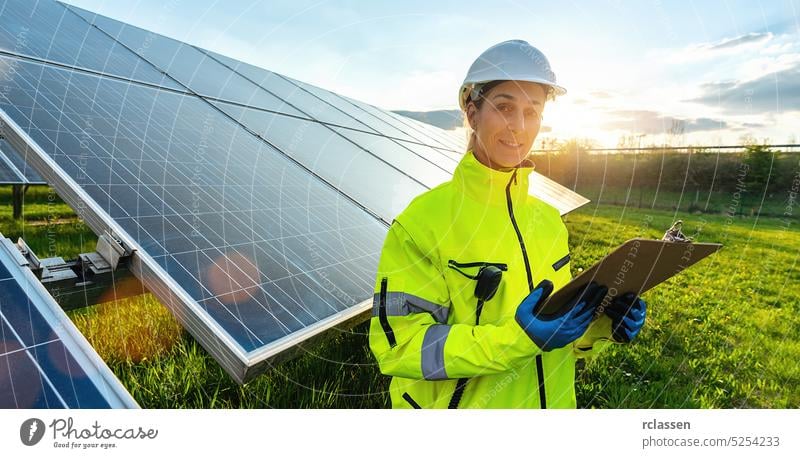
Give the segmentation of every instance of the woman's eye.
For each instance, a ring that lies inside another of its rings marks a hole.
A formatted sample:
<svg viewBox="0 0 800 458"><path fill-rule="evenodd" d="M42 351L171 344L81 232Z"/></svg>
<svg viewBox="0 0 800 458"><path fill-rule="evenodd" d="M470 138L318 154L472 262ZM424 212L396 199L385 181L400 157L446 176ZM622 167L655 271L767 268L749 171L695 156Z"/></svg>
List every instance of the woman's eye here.
<svg viewBox="0 0 800 458"><path fill-rule="evenodd" d="M542 115L538 112L534 110L527 110L525 114L527 116L525 117L541 119Z"/></svg>
<svg viewBox="0 0 800 458"><path fill-rule="evenodd" d="M512 109L512 107L508 105L501 105L498 107L499 111L506 113L511 111Z"/></svg>

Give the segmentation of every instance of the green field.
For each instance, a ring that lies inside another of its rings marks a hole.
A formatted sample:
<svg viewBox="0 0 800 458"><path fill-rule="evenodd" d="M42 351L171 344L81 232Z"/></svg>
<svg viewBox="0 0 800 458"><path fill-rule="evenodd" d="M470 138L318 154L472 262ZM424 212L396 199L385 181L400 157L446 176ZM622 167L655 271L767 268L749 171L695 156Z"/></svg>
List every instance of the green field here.
<svg viewBox="0 0 800 458"><path fill-rule="evenodd" d="M634 345L612 347L580 370L577 380L578 406L590 408L661 408L800 407L800 267L797 263L800 247L797 219L743 215L691 214L684 205L679 211L632 206L590 204L568 217L574 268L587 267L622 241L635 236L660 237L674 219L684 219L684 232L700 241L720 241L726 247L720 252L644 296L649 305L647 324ZM302 356L282 364L244 386L237 385L152 296L146 295L69 312L71 317L141 406L149 408L374 408L387 407L388 378L379 373L367 346L366 323L317 345L304 347ZM24 224L11 219L10 189L0 186L0 232L12 240L21 235L41 257L58 255L66 258L94 249L95 236L46 188L31 188L26 195ZM723 212L730 205L721 198ZM782 200L770 202L777 209Z"/></svg>

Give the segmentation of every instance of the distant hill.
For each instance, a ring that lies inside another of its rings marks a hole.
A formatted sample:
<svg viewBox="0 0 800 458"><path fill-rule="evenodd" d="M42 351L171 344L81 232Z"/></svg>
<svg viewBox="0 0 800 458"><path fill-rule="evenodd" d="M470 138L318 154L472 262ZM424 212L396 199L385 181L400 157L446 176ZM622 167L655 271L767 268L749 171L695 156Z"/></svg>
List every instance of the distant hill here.
<svg viewBox="0 0 800 458"><path fill-rule="evenodd" d="M457 127L463 126L463 113L459 110L437 110L435 111L420 112L412 111L395 111L393 112L422 122L427 123L446 130L451 130Z"/></svg>

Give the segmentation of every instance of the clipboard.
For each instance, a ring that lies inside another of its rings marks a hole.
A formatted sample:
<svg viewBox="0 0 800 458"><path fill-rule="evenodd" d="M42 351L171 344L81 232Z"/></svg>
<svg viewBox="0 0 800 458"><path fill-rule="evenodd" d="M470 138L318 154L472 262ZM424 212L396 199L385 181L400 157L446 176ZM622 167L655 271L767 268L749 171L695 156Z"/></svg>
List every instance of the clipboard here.
<svg viewBox="0 0 800 458"><path fill-rule="evenodd" d="M581 291L592 281L608 287L609 291L602 303L608 303L616 297L631 291L639 295L643 293L721 249L723 244L710 243L675 242L671 241L635 238L625 242L597 263L577 276L569 283L550 296L542 305L538 312L547 315L561 312L566 303Z"/></svg>

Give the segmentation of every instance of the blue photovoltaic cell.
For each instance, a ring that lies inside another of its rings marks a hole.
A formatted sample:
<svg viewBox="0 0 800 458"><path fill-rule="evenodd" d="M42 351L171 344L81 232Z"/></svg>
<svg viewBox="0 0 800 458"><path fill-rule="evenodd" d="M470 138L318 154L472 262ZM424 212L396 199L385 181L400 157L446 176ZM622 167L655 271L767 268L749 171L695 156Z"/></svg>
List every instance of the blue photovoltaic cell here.
<svg viewBox="0 0 800 458"><path fill-rule="evenodd" d="M53 312L58 307L50 296L45 297L34 291L34 285L29 281L37 281L32 274L16 263L3 246L0 251L0 408L88 408L133 407L137 406L92 349L77 342L66 330L77 331L61 311L61 322L54 322L59 315ZM12 275L9 269L14 269L18 274ZM48 314L51 318L47 319L43 314Z"/></svg>
<svg viewBox="0 0 800 458"><path fill-rule="evenodd" d="M188 44L92 13L69 5L66 10L78 20L84 20L93 24L124 45L137 51L142 58L150 62L193 91L201 95L218 98L293 115L302 116L303 114L288 103L269 93Z"/></svg>
<svg viewBox="0 0 800 458"><path fill-rule="evenodd" d="M50 61L63 65L72 66L175 89L179 87L143 61L131 51L117 43L58 3L50 1L10 0L0 0L0 51L15 54L20 54Z"/></svg>
<svg viewBox="0 0 800 458"><path fill-rule="evenodd" d="M327 126L314 122L278 115L264 111L215 102L220 109L282 150L330 183L342 190L389 222L417 195L449 179L451 175L425 158L383 136L376 136L357 131Z"/></svg>
<svg viewBox="0 0 800 458"><path fill-rule="evenodd" d="M414 125L413 120L396 114L376 108L375 106L347 97L342 96L342 98L365 112L383 120L397 129L406 133L416 141L430 145L448 148L461 153L463 149L458 148L459 145L448 143L444 141L438 141L439 145L436 145L431 137L425 133L428 130L437 130L435 129L425 129Z"/></svg>
<svg viewBox="0 0 800 458"><path fill-rule="evenodd" d="M399 114L391 111L380 110L388 116L396 119L403 128L409 131L415 132L420 138L429 138L433 140L425 143L434 147L443 148L441 145L453 152L458 152L458 155L465 150L466 144L466 140L463 135L459 136L454 130L445 130L434 126Z"/></svg>
<svg viewBox="0 0 800 458"><path fill-rule="evenodd" d="M430 145L439 148L448 148L459 153L463 151L463 147L459 147L451 142L441 140L443 135L431 135L430 131L439 131L435 128L427 129L414 126L404 121L406 118L384 110L379 109L373 106L317 87L303 82L292 79L291 81L300 87L335 105L342 110L347 112L369 124L375 129L377 134L388 136L402 140Z"/></svg>
<svg viewBox="0 0 800 458"><path fill-rule="evenodd" d="M13 351L0 355L0 408L65 408L64 403L60 400L51 386L43 377L32 356L21 347L13 347Z"/></svg>
<svg viewBox="0 0 800 458"><path fill-rule="evenodd" d="M458 161L444 155L439 151L424 145L392 139L383 136L345 129L335 128L335 130L345 137L384 158L395 158L396 165L410 175L418 177L432 176L433 180L427 184L432 187L450 179Z"/></svg>
<svg viewBox="0 0 800 458"><path fill-rule="evenodd" d="M303 112L305 117L338 126L378 133L364 116L353 116L354 112L348 112L325 98L320 97L305 89L289 78L236 60L210 51L197 48L200 52L219 62L265 90L274 94L292 104ZM385 125L379 126L386 130L391 126Z"/></svg>
<svg viewBox="0 0 800 458"><path fill-rule="evenodd" d="M428 145L441 149L448 149L446 156L458 158L466 145L456 142L443 131L432 126L427 126L396 114L375 108L370 105L344 97L326 90L285 76L280 77L291 83L301 91L310 94L334 108L339 112L346 114L358 121L360 125L353 128L364 132L410 142ZM268 71L207 50L202 51L225 63L231 68L257 82L274 80L274 73Z"/></svg>

